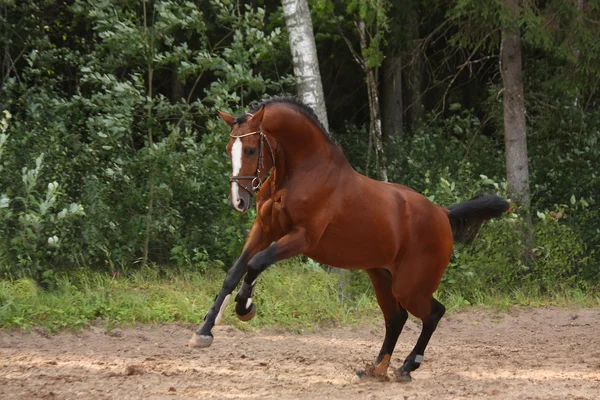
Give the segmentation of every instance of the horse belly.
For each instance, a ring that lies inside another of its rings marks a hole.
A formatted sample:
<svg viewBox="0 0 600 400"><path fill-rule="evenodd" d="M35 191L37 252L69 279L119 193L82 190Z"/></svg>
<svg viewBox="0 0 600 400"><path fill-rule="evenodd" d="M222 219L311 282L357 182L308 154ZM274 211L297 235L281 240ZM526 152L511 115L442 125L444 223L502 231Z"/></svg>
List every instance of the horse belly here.
<svg viewBox="0 0 600 400"><path fill-rule="evenodd" d="M396 218L392 218L388 215L384 218L378 218L367 214L366 216L355 215L345 220L330 223L316 247L305 255L318 262L339 268L352 269L382 268L392 264L398 253L402 242L400 221Z"/></svg>

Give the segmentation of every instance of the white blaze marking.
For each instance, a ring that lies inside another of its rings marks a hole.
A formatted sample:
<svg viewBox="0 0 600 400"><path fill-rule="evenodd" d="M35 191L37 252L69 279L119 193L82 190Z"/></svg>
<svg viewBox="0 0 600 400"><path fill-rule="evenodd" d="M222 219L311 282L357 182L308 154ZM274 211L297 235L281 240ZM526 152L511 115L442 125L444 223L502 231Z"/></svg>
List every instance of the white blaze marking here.
<svg viewBox="0 0 600 400"><path fill-rule="evenodd" d="M424 358L424 356L423 355L416 355L415 360L415 362L421 364Z"/></svg>
<svg viewBox="0 0 600 400"><path fill-rule="evenodd" d="M242 143L240 138L236 138L233 144L232 149L232 157L231 155L232 163L232 176L237 176L242 166ZM233 205L237 205L239 198L239 187L237 182L232 182L231 192L232 202Z"/></svg>
<svg viewBox="0 0 600 400"><path fill-rule="evenodd" d="M224 311L228 305L231 295L232 294L230 294L226 296L222 304L218 314L215 320L215 325L219 325L221 321Z"/></svg>
<svg viewBox="0 0 600 400"><path fill-rule="evenodd" d="M249 309L250 305L251 307L252 302L252 298L251 297L247 299L246 305L246 309Z"/></svg>

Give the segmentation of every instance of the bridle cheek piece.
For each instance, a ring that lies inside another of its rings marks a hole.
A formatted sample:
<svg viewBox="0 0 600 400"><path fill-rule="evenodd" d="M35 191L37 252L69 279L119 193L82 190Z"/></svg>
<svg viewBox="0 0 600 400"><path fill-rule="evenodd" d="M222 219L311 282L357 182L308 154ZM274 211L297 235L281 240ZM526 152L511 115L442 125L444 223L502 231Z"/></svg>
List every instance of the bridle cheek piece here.
<svg viewBox="0 0 600 400"><path fill-rule="evenodd" d="M271 145L262 130L256 131L240 135L230 135L231 138L240 138L257 134L259 134L258 159L257 167L255 175L238 176L231 176L230 183L235 182L252 196L254 196L254 193L260 189L262 185L262 181L260 177L261 168L264 168L263 159L263 151L264 143L267 143L272 160L272 165L275 166L275 160L273 151ZM239 181L243 180L251 180L251 189Z"/></svg>

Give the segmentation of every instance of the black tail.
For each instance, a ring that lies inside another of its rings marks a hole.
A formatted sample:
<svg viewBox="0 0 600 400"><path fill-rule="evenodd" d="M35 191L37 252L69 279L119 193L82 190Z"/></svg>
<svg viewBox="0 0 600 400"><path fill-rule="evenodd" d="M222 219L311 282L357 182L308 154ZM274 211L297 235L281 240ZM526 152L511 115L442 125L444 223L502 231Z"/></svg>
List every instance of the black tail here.
<svg viewBox="0 0 600 400"><path fill-rule="evenodd" d="M487 220L500 217L503 213L509 210L510 206L508 202L500 197L495 195L478 195L465 202L456 204L448 207L454 242L457 243L469 244L475 237L481 226Z"/></svg>

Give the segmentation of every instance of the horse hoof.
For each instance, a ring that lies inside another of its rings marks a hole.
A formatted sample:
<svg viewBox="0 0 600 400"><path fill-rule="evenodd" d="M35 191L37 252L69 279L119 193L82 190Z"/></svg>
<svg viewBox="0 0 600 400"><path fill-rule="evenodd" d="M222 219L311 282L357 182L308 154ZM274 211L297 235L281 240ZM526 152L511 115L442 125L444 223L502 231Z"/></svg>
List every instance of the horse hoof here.
<svg viewBox="0 0 600 400"><path fill-rule="evenodd" d="M384 374L376 374L370 369L366 369L368 370L361 370L356 372L354 380L357 381L377 381L384 382L389 380L387 374L383 375Z"/></svg>
<svg viewBox="0 0 600 400"><path fill-rule="evenodd" d="M237 317L242 321L246 322L251 320L256 314L256 308L255 304L251 304L250 310L246 314L242 315L236 312Z"/></svg>
<svg viewBox="0 0 600 400"><path fill-rule="evenodd" d="M213 336L204 335L200 335L194 332L193 336L188 343L188 346L192 348L205 348L210 347L213 341Z"/></svg>
<svg viewBox="0 0 600 400"><path fill-rule="evenodd" d="M365 370L360 370L355 373L355 377L358 379L363 379L369 376Z"/></svg>
<svg viewBox="0 0 600 400"><path fill-rule="evenodd" d="M395 381L398 382L411 382L412 380L412 376L411 378L410 372L407 372L402 370L394 374Z"/></svg>

